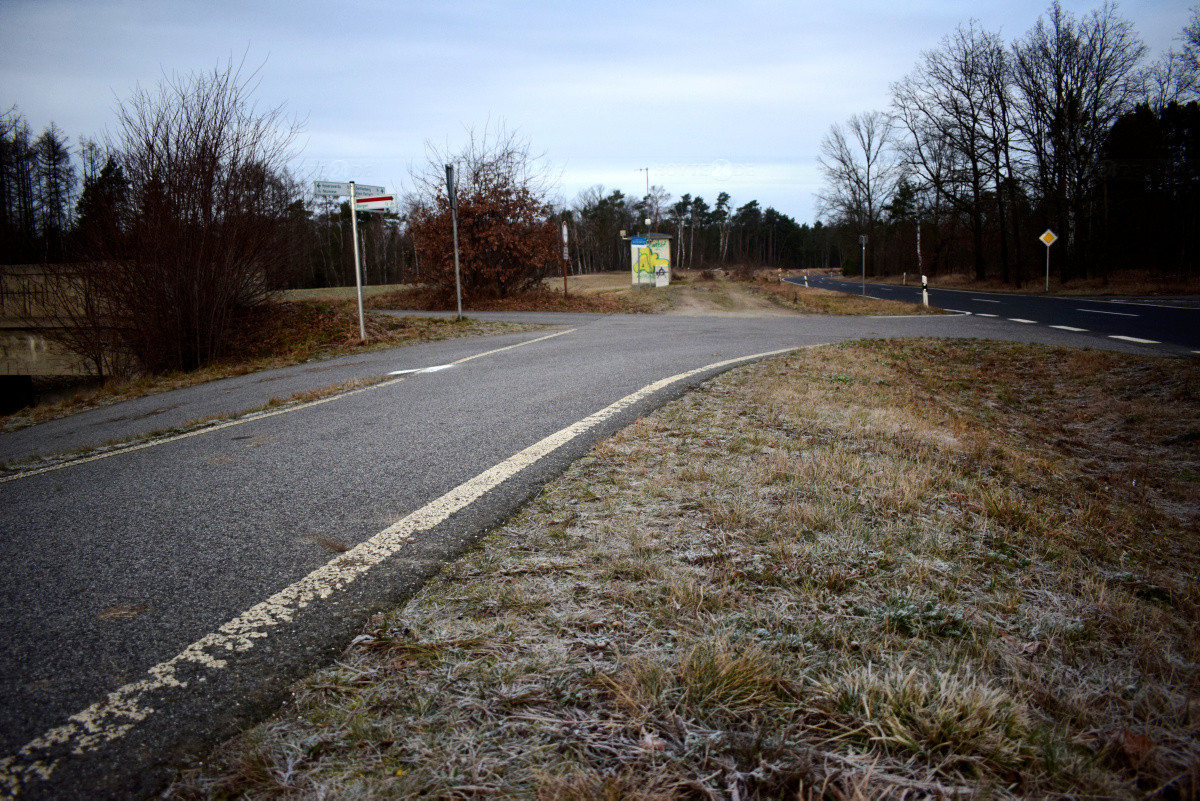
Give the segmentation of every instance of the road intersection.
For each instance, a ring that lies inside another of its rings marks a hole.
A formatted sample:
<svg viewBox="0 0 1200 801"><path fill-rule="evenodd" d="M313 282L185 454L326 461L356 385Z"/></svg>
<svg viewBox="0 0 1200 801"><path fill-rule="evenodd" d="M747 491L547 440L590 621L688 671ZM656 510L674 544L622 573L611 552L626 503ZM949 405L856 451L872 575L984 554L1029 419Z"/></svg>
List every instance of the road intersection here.
<svg viewBox="0 0 1200 801"><path fill-rule="evenodd" d="M0 789L30 797L138 797L153 793L179 767L285 701L290 683L338 654L371 613L401 604L430 575L504 518L599 439L724 370L771 353L851 339L920 336L989 338L1078 345L1076 332L979 316L705 318L643 315L549 315L497 313L481 317L545 322L557 328L485 339L439 342L336 360L225 380L90 411L0 437L0 452L7 461L83 447L82 457L47 472L10 476L0 486L0 561L7 579L0 596L5 635L0 645ZM381 378L379 384L312 403L238 417L273 396L342 381ZM210 430L138 443L139 435L218 412L231 418ZM88 448L131 436L134 446L90 461ZM1106 348L1150 355L1160 346L1104 339Z"/></svg>

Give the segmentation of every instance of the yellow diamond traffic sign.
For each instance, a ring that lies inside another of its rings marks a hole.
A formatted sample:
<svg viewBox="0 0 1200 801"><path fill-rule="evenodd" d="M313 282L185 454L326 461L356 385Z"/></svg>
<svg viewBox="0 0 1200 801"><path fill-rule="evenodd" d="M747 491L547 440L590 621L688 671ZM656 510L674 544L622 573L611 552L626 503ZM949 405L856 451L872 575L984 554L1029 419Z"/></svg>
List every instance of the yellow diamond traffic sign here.
<svg viewBox="0 0 1200 801"><path fill-rule="evenodd" d="M1047 247L1051 246L1056 241L1058 237L1052 230L1047 229L1039 238Z"/></svg>

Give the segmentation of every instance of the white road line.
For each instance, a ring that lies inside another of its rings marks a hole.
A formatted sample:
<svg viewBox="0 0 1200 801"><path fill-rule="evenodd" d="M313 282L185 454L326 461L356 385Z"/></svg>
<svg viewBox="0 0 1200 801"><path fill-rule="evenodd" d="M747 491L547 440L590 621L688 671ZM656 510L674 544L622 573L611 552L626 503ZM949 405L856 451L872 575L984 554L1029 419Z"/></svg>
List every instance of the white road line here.
<svg viewBox="0 0 1200 801"><path fill-rule="evenodd" d="M15 754L0 759L0 784L13 796L28 782L49 777L61 759L50 756L50 749L65 749L79 756L126 735L150 715L163 710L166 700L155 695L166 689L187 687L187 682L177 677L177 669L188 663L212 670L223 669L228 662L220 656L252 650L278 624L290 622L304 607L342 591L376 565L393 556L414 534L430 530L512 477L578 437L666 387L711 370L801 349L790 347L714 363L656 381L527 448L460 485L319 568L196 641L174 657L147 670L149 678L120 687L95 704L71 716L68 722L29 742Z"/></svg>
<svg viewBox="0 0 1200 801"><path fill-rule="evenodd" d="M1158 341L1121 335L1109 335L1109 338L1140 344L1162 344Z"/></svg>
<svg viewBox="0 0 1200 801"><path fill-rule="evenodd" d="M976 316L984 317L989 318L995 318L1000 315L988 313L976 313L975 317Z"/></svg>
<svg viewBox="0 0 1200 801"><path fill-rule="evenodd" d="M946 308L945 311L969 316L972 315L972 312L962 310L958 310Z"/></svg>
<svg viewBox="0 0 1200 801"><path fill-rule="evenodd" d="M122 454L170 443L256 421L291 413L356 395L365 392L390 386L404 380L404 376L331 396L270 411L256 412L226 422L205 426L176 435L141 442L40 468L0 477L0 484L99 460ZM427 372L459 364L474 359L542 341L572 332L578 329L568 329L535 339L469 356L447 365L416 371Z"/></svg>
<svg viewBox="0 0 1200 801"><path fill-rule="evenodd" d="M1091 313L1097 313L1116 316L1135 317L1141 317L1138 314L1115 312L1100 310L1077 308L1075 311Z"/></svg>
<svg viewBox="0 0 1200 801"><path fill-rule="evenodd" d="M1007 318L1011 321L1026 324L1036 324L1038 321L1033 320L1018 318Z"/></svg>
<svg viewBox="0 0 1200 801"><path fill-rule="evenodd" d="M435 372L451 368L456 365L450 364L445 364L424 368L414 368L389 372L388 375L400 375Z"/></svg>
<svg viewBox="0 0 1200 801"><path fill-rule="evenodd" d="M1061 325L1052 325L1048 327L1067 331L1076 332L1085 332L1088 330L1076 327Z"/></svg>
<svg viewBox="0 0 1200 801"><path fill-rule="evenodd" d="M971 298L972 301L992 303L1000 304L1003 301L996 300L992 300L980 298Z"/></svg>

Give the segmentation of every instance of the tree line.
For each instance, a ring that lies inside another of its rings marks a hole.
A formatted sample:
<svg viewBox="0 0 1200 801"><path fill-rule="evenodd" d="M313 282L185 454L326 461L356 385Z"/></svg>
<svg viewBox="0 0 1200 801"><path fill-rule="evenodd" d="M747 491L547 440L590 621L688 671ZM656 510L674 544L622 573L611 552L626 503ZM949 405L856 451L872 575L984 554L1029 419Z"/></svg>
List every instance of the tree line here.
<svg viewBox="0 0 1200 801"><path fill-rule="evenodd" d="M569 225L572 269L577 273L629 269L629 245L620 235L650 231L670 234L672 265L684 269L706 269L731 264L794 268L821 268L840 262L831 230L819 221L814 226L799 222L771 207L762 208L756 199L735 207L729 194L721 191L711 206L703 197L684 194L676 201L662 186L652 186L649 193L640 199L597 185L580 192L574 202L555 216Z"/></svg>
<svg viewBox="0 0 1200 801"><path fill-rule="evenodd" d="M859 272L859 236L866 236L866 270L869 274L963 272L980 281L991 278L1018 285L1041 274L1047 253L1036 237L1049 228L1061 238L1051 249L1052 271L1063 281L1103 277L1120 268L1147 268L1166 275L1196 275L1200 240L1200 6L1192 9L1189 24L1181 31L1182 50L1170 50L1155 62L1145 64L1146 47L1112 2L1077 17L1056 1L1031 29L1011 43L973 21L963 24L920 57L913 71L891 85L891 108L855 114L846 123L833 125L821 143L819 163L825 180L817 205L845 250L844 269Z"/></svg>

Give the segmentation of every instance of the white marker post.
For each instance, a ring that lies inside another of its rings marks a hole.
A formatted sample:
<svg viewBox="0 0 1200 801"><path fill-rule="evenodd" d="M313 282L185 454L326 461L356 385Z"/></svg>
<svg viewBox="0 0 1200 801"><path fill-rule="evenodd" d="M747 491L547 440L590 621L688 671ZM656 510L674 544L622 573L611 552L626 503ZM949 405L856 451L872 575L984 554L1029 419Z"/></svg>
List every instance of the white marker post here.
<svg viewBox="0 0 1200 801"><path fill-rule="evenodd" d="M1059 238L1052 230L1048 229L1038 238L1046 247L1046 261L1045 284L1045 291L1049 292L1050 256L1050 246Z"/></svg>
<svg viewBox="0 0 1200 801"><path fill-rule="evenodd" d="M447 188L452 216L452 224L454 247L454 259L456 283L457 307L457 322L462 320L461 286L459 260L459 247L457 229L457 215L453 165L449 164L445 166L447 179Z"/></svg>
<svg viewBox="0 0 1200 801"><path fill-rule="evenodd" d="M568 288L567 284L568 276L569 251L568 240L568 228L565 220L562 224L563 259L564 299L568 294Z"/></svg>
<svg viewBox="0 0 1200 801"><path fill-rule="evenodd" d="M360 334L360 339L365 342L366 337L360 264L360 257L356 217L357 213L355 198L355 181L349 181L349 193L352 224L352 234L354 249L355 276Z"/></svg>
<svg viewBox="0 0 1200 801"><path fill-rule="evenodd" d="M864 234L859 236L859 241L862 248L862 295L865 299L865 246L867 242L867 235Z"/></svg>
<svg viewBox="0 0 1200 801"><path fill-rule="evenodd" d="M922 293L923 304L925 307L929 307L928 291L927 280L925 275L921 275Z"/></svg>

